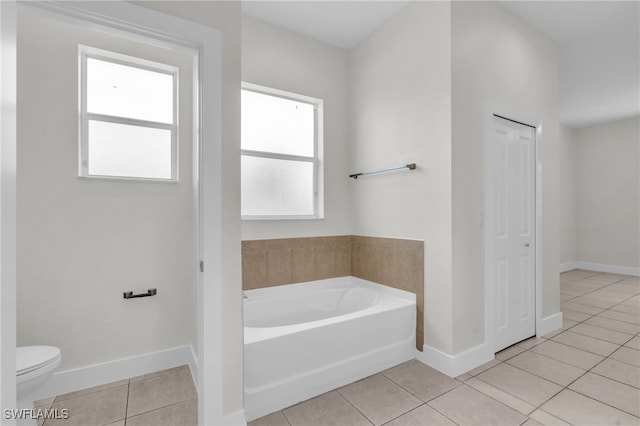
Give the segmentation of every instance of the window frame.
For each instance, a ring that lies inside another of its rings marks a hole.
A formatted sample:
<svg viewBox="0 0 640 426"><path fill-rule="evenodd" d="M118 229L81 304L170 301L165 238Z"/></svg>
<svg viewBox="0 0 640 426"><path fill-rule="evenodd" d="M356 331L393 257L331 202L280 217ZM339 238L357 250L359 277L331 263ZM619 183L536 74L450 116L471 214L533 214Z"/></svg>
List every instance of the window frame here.
<svg viewBox="0 0 640 426"><path fill-rule="evenodd" d="M179 182L178 163L178 67L116 52L101 49L90 46L78 44L79 56L79 165L79 177L93 179L128 180L158 182ZM87 59L94 59L134 68L170 75L173 81L173 115L171 124L108 114L88 113L87 108ZM171 131L171 174L169 178L158 178L138 176L126 176L95 174L89 174L89 150L88 127L91 120L117 124L129 125L139 127L166 130Z"/></svg>
<svg viewBox="0 0 640 426"><path fill-rule="evenodd" d="M323 100L304 95L294 93L242 81L241 91L249 91L311 105L313 106L314 116L313 157L298 155L286 154L269 151L243 149L241 144L241 157L246 156L279 160L311 163L313 167L313 192L312 196L313 204L313 213L308 215L241 215L241 220L287 220L292 219L311 220L324 218L323 199L323 174L322 165L323 143Z"/></svg>

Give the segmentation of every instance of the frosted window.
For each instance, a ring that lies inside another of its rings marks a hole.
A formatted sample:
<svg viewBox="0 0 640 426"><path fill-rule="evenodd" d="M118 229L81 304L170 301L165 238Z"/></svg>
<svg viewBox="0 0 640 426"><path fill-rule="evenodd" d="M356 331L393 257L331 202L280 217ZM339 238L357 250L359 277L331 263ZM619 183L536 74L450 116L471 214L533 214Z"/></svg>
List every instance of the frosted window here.
<svg viewBox="0 0 640 426"><path fill-rule="evenodd" d="M129 178L138 179L177 180L177 122L176 118L177 68L147 60L85 46L78 46L81 62L80 131L80 176L87 177Z"/></svg>
<svg viewBox="0 0 640 426"><path fill-rule="evenodd" d="M88 132L88 175L150 178L161 179L170 179L172 175L172 136L169 130L98 121L89 121Z"/></svg>
<svg viewBox="0 0 640 426"><path fill-rule="evenodd" d="M87 112L92 113L131 118L169 124L173 123L173 75L88 57L87 62Z"/></svg>
<svg viewBox="0 0 640 426"><path fill-rule="evenodd" d="M241 163L242 175L242 216L283 216L296 215L301 216L314 214L314 166L312 162L307 162L255 157L243 155Z"/></svg>
<svg viewBox="0 0 640 426"><path fill-rule="evenodd" d="M314 105L307 103L247 90L242 90L242 115L241 119L242 127L242 149L247 150L265 151L289 155L310 156L314 155L315 122Z"/></svg>

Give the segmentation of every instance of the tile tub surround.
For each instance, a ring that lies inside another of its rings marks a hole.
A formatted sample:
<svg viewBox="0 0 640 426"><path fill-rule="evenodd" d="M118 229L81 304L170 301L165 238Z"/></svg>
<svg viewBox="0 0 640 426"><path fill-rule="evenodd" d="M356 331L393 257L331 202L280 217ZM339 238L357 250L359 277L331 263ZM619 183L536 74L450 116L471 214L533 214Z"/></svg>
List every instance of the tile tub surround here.
<svg viewBox="0 0 640 426"><path fill-rule="evenodd" d="M242 284L243 290L248 290L273 286L332 278L351 275L351 241L350 236L329 236L322 237L296 238L242 241Z"/></svg>
<svg viewBox="0 0 640 426"><path fill-rule="evenodd" d="M421 352L424 344L424 241L389 238L358 236L351 236L351 275L360 278L403 290L415 293L417 310L416 347Z"/></svg>
<svg viewBox="0 0 640 426"><path fill-rule="evenodd" d="M243 290L245 290L352 275L366 280L415 293L417 301L417 319L416 348L421 351L423 346L424 270L424 245L423 241L389 238L343 235L335 236L242 241L242 260Z"/></svg>
<svg viewBox="0 0 640 426"><path fill-rule="evenodd" d="M588 315L566 325L561 329L540 337L531 338L499 352L494 360L453 379L415 360L404 363L385 371L248 423L249 426L374 425L401 426L446 425L640 425L640 278L627 276L577 270L562 274L560 292L568 298L561 306L562 313L581 312ZM617 333L614 339L609 338L609 332Z"/></svg>
<svg viewBox="0 0 640 426"><path fill-rule="evenodd" d="M60 410L67 409L69 414L68 419L38 419L38 426L56 426L125 425L132 426L141 425L172 426L176 425L197 426L197 394L189 367L186 365L81 390L34 402L35 409Z"/></svg>

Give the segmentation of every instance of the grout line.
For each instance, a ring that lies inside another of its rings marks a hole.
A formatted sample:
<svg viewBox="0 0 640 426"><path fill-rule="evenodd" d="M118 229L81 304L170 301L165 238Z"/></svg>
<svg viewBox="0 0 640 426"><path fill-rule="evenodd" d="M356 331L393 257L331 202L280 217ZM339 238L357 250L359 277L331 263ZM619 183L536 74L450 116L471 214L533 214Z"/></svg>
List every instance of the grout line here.
<svg viewBox="0 0 640 426"><path fill-rule="evenodd" d="M128 380L127 389L127 396L125 404L125 411L124 426L126 426L128 417L128 407L130 392L131 383L131 379Z"/></svg>
<svg viewBox="0 0 640 426"><path fill-rule="evenodd" d="M371 425L375 425L375 423L353 404L349 400L349 399L340 392L340 389L344 388L345 386L342 387L335 390L339 396L343 399L353 408L365 418ZM367 378L371 377L373 376L369 376ZM358 382L353 382L356 383ZM345 385L348 386L350 385Z"/></svg>

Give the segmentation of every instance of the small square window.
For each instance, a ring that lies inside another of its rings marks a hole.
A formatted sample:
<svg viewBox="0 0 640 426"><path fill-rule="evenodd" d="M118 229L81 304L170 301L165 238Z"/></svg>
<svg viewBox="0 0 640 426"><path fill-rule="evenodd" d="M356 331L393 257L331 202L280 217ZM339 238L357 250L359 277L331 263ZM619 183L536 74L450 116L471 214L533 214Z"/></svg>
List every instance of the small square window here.
<svg viewBox="0 0 640 426"><path fill-rule="evenodd" d="M242 92L241 141L241 212L243 219L272 219L305 218L313 219L322 217L321 165L320 158L321 146L322 100L245 83Z"/></svg>
<svg viewBox="0 0 640 426"><path fill-rule="evenodd" d="M80 176L118 178L164 180L177 181L177 118L176 114L177 70L171 66L80 45L81 74L80 89Z"/></svg>

